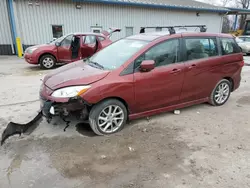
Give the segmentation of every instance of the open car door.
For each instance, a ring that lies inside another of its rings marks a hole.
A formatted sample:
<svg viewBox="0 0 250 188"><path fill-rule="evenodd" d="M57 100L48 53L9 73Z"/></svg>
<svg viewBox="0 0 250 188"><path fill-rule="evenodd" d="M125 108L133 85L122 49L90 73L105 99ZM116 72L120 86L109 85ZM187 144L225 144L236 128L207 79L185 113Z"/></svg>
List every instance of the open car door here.
<svg viewBox="0 0 250 188"><path fill-rule="evenodd" d="M119 32L122 30L118 28L109 28L109 30L108 31L104 30L101 32L101 33L109 38L110 38L113 33L115 32Z"/></svg>

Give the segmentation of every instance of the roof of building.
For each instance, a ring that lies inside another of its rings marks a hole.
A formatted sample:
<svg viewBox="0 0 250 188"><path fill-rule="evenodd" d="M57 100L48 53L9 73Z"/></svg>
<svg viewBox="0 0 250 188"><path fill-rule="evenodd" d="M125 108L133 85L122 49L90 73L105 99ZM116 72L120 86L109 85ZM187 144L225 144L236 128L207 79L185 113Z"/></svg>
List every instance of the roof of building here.
<svg viewBox="0 0 250 188"><path fill-rule="evenodd" d="M126 5L137 6L155 8L162 8L179 10L200 11L212 12L225 13L229 11L230 10L224 7L220 7L209 4L196 1L192 0L71 0L74 2L90 2L95 3L114 4Z"/></svg>

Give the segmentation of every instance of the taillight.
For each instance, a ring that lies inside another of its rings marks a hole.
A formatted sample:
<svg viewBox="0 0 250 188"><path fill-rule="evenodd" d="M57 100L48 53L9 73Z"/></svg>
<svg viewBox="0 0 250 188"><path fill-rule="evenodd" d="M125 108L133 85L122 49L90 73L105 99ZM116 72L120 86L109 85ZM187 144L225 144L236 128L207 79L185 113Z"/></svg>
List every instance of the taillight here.
<svg viewBox="0 0 250 188"><path fill-rule="evenodd" d="M244 65L244 60L242 60L240 64L241 67L245 66Z"/></svg>

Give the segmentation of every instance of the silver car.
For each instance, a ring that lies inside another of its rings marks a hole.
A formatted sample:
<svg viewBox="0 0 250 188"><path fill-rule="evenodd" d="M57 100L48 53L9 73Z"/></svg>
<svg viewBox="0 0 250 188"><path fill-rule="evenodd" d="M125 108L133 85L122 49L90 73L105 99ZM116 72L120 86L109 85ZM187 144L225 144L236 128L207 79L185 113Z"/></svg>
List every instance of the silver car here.
<svg viewBox="0 0 250 188"><path fill-rule="evenodd" d="M236 41L242 50L242 52L248 55L250 54L250 36L238 36L237 38L236 36Z"/></svg>

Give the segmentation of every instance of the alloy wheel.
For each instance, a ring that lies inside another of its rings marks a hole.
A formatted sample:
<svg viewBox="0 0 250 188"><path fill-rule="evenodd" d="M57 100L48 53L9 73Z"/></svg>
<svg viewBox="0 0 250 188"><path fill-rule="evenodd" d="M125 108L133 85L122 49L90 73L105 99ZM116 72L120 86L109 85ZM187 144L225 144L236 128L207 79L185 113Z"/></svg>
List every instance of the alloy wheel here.
<svg viewBox="0 0 250 188"><path fill-rule="evenodd" d="M124 120L124 113L122 109L122 108L117 105L110 105L108 106L102 110L98 117L98 126L102 132L103 131L105 133L112 133L119 129L122 125Z"/></svg>
<svg viewBox="0 0 250 188"><path fill-rule="evenodd" d="M215 100L218 104L222 104L228 99L230 92L230 87L227 83L223 82L219 85L218 86L215 91L215 97L214 95Z"/></svg>

